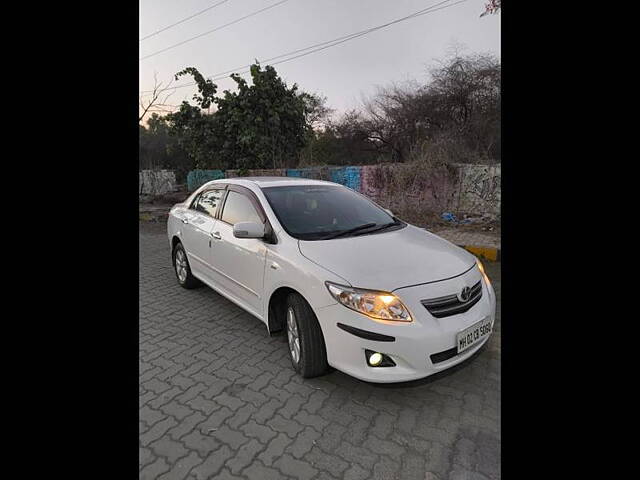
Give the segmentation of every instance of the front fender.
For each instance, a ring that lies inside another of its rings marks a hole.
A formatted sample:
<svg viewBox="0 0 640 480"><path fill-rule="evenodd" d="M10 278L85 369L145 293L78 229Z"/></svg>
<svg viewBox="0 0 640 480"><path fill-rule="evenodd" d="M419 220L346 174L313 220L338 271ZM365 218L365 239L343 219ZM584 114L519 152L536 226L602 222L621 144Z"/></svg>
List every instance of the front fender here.
<svg viewBox="0 0 640 480"><path fill-rule="evenodd" d="M298 249L297 242L291 241L269 246L266 257L264 287L263 311L268 314L269 301L276 290L283 287L291 288L301 294L314 310L337 303L328 291L325 285L325 281L348 284L345 279L325 269L303 256Z"/></svg>

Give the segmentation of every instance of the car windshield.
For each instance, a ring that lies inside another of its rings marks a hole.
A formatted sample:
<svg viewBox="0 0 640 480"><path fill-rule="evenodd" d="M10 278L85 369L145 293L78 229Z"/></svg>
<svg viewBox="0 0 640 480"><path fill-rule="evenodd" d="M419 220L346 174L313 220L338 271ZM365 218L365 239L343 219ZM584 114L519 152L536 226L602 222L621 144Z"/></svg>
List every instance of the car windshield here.
<svg viewBox="0 0 640 480"><path fill-rule="evenodd" d="M291 236L303 240L319 240L345 236L367 234L370 230L379 233L400 227L404 225L365 197L344 187L327 185L297 185L293 186L267 187L262 189L270 205L283 227Z"/></svg>

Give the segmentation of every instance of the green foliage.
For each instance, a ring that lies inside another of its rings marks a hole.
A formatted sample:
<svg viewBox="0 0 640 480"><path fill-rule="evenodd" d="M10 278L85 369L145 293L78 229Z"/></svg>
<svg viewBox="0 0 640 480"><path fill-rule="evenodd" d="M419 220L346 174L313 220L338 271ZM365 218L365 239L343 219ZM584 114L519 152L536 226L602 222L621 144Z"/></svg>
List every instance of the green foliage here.
<svg viewBox="0 0 640 480"><path fill-rule="evenodd" d="M364 101L362 108L344 113L338 118L328 119L330 113L324 97L299 90L296 84L288 87L272 66L261 67L257 62L250 68L251 78L249 82L236 74L231 75L237 88L219 93L217 85L203 77L195 67L189 67L177 73L175 77L192 76L199 90L193 97L194 104L184 101L176 111L164 117L151 116L147 129L140 127L140 164L159 164L162 168L238 170L242 173L254 169L291 168L320 165L340 166L421 161L428 158L439 164L454 163L497 163L501 157L501 68L499 60L489 55L461 55L456 53L429 70L430 78L426 83L392 84Z"/></svg>
<svg viewBox="0 0 640 480"><path fill-rule="evenodd" d="M153 113L149 118L147 122L147 127L139 125L139 167L142 169L170 169L175 171L177 181L181 183L185 181L188 171L194 167L189 157L179 145L177 139L169 134L169 126L167 125L165 117L161 117L157 113Z"/></svg>
<svg viewBox="0 0 640 480"><path fill-rule="evenodd" d="M375 145L367 138L365 133L355 128L348 122L329 122L324 129L315 131L308 138L307 144L301 154L299 166L333 165L335 166L376 164L379 155Z"/></svg>
<svg viewBox="0 0 640 480"><path fill-rule="evenodd" d="M198 107L192 106L187 102L183 101L178 111L166 115L166 120L169 127L169 132L183 151L188 155L194 168L201 169L217 168L226 169L230 167L214 161L219 142L215 116L207 114Z"/></svg>
<svg viewBox="0 0 640 480"><path fill-rule="evenodd" d="M237 91L225 90L222 96L216 96L217 86L202 76L196 68L190 67L176 74L176 78L185 75L192 75L198 87L198 93L192 98L199 104L195 107L184 101L177 112L166 115L171 132L192 159L197 168L241 169L282 168L296 165L301 151L312 128L311 123L320 116L324 100L310 94L298 91L297 85L288 87L272 66L266 66L263 70L257 62L250 69L252 84L235 74L230 75L236 84ZM217 109L211 114L204 111L214 104Z"/></svg>
<svg viewBox="0 0 640 480"><path fill-rule="evenodd" d="M217 91L217 86L210 80L204 78L196 68L192 67L189 67L177 73L174 77L176 81L182 76L187 75L192 75L198 87L198 92L192 97L202 109L208 109L215 99L215 95Z"/></svg>

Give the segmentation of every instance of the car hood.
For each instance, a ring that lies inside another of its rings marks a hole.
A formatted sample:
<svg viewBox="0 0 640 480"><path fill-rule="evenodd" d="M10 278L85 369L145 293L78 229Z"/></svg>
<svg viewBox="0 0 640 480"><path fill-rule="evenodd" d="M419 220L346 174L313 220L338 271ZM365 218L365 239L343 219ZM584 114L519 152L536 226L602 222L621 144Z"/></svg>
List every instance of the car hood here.
<svg viewBox="0 0 640 480"><path fill-rule="evenodd" d="M407 227L394 231L373 234L319 241L299 241L299 249L303 256L345 279L354 287L390 291L404 287L447 279L462 274L474 265L475 257L463 249L423 229L408 225Z"/></svg>

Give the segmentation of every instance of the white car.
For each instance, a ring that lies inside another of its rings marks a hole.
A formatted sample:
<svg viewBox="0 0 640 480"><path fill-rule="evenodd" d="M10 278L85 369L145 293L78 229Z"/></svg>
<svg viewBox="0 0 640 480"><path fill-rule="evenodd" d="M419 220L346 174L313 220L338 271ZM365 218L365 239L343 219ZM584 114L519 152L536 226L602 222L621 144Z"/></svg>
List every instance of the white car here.
<svg viewBox="0 0 640 480"><path fill-rule="evenodd" d="M185 288L207 285L265 323L269 333L285 329L293 368L305 378L324 374L330 366L362 380L374 382L401 382L425 377L461 362L478 350L489 339L495 317L495 293L482 265L472 254L425 230L403 222L362 195L344 186L329 182L285 177L246 177L211 181L199 188L184 202L173 206L168 217L168 235L177 281Z"/></svg>

